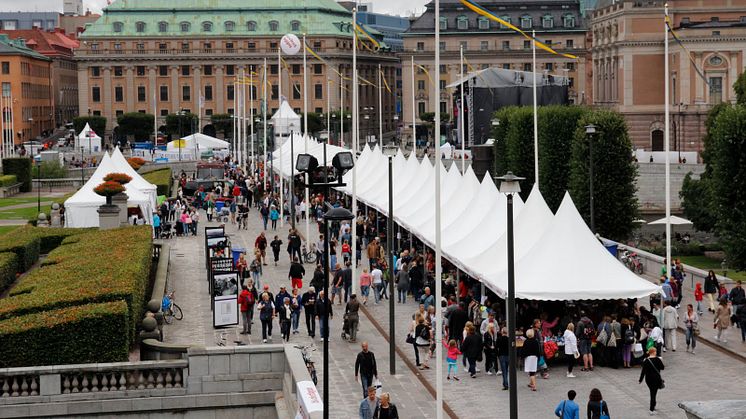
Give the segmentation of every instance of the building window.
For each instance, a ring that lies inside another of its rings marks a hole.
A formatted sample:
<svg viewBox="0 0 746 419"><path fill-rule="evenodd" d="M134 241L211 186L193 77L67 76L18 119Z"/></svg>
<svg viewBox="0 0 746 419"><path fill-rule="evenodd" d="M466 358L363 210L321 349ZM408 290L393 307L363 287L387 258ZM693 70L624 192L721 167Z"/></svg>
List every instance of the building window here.
<svg viewBox="0 0 746 419"><path fill-rule="evenodd" d="M457 29L460 30L467 30L468 28L468 19L467 17L462 15L457 17Z"/></svg>
<svg viewBox="0 0 746 419"><path fill-rule="evenodd" d="M161 54L165 54L167 51L168 45L165 43L159 43L158 45L159 51Z"/></svg>
<svg viewBox="0 0 746 419"><path fill-rule="evenodd" d="M269 30L273 32L279 31L278 30L279 26L279 22L274 20L269 22Z"/></svg>
<svg viewBox="0 0 746 419"><path fill-rule="evenodd" d="M503 69L509 70L511 69L511 65L508 63L503 63L502 66Z"/></svg>
<svg viewBox="0 0 746 419"><path fill-rule="evenodd" d="M235 66L233 65L226 65L226 75L234 75L235 73Z"/></svg>
<svg viewBox="0 0 746 419"><path fill-rule="evenodd" d="M92 101L95 102L100 102L101 100L101 92L100 87L96 86L95 86L93 87L92 88Z"/></svg>
<svg viewBox="0 0 746 419"><path fill-rule="evenodd" d="M530 63L524 63L523 66L523 71L531 72L532 70L532 64Z"/></svg>
<svg viewBox="0 0 746 419"><path fill-rule="evenodd" d="M191 87L187 85L183 86L182 87L182 101L190 101L191 99Z"/></svg>
<svg viewBox="0 0 746 419"><path fill-rule="evenodd" d="M137 43L136 45L136 49L140 52L142 52L144 49L144 43Z"/></svg>
<svg viewBox="0 0 746 419"><path fill-rule="evenodd" d="M293 91L292 98L296 100L301 99L301 85L298 83L294 83L293 86Z"/></svg>
<svg viewBox="0 0 746 419"><path fill-rule="evenodd" d="M574 71L575 69L575 63L573 62L569 62L565 64L565 68L569 71Z"/></svg>
<svg viewBox="0 0 746 419"><path fill-rule="evenodd" d="M115 101L118 102L122 102L123 100L123 88L120 86L116 86L115 89Z"/></svg>
<svg viewBox="0 0 746 419"><path fill-rule="evenodd" d="M301 25L300 21L294 20L295 21L291 21L290 25L291 31L295 32L300 31L300 27Z"/></svg>
<svg viewBox="0 0 746 419"><path fill-rule="evenodd" d="M478 28L481 30L485 30L489 29L490 23L488 19L480 16L478 19Z"/></svg>
<svg viewBox="0 0 746 419"><path fill-rule="evenodd" d="M570 39L568 39L567 41L566 39L565 45L567 49L573 49L574 47L574 40Z"/></svg>
<svg viewBox="0 0 746 419"><path fill-rule="evenodd" d="M163 65L159 65L161 66L158 66L159 72L159 76L168 76L168 66Z"/></svg>
<svg viewBox="0 0 746 419"><path fill-rule="evenodd" d="M213 73L213 66L211 65L204 65L203 70L204 75L212 75Z"/></svg>
<svg viewBox="0 0 746 419"><path fill-rule="evenodd" d="M123 110L116 110L115 112L115 116L118 117L123 116L124 112Z"/></svg>
<svg viewBox="0 0 746 419"><path fill-rule="evenodd" d="M146 26L145 22L136 22L135 27L136 25L136 32L141 33L143 33L145 30L145 26Z"/></svg>
<svg viewBox="0 0 746 419"><path fill-rule="evenodd" d="M417 86L418 90L425 90L425 81L423 80L417 80Z"/></svg>
<svg viewBox="0 0 746 419"><path fill-rule="evenodd" d="M211 53L212 46L210 42L207 42L203 44L203 52L209 53L210 51Z"/></svg>
<svg viewBox="0 0 746 419"><path fill-rule="evenodd" d="M190 30L190 26L191 26L189 22L181 22L180 24L180 28L181 32L189 32Z"/></svg>
<svg viewBox="0 0 746 419"><path fill-rule="evenodd" d="M228 32L233 32L235 29L235 22L231 21L226 21L225 24L225 31Z"/></svg>
<svg viewBox="0 0 746 419"><path fill-rule="evenodd" d="M440 30L447 30L448 26L447 22L447 18L444 17L440 17Z"/></svg>
<svg viewBox="0 0 746 419"><path fill-rule="evenodd" d="M123 30L123 23L121 22L114 22L113 25L113 31L116 33L121 33Z"/></svg>
<svg viewBox="0 0 746 419"><path fill-rule="evenodd" d="M146 90L145 86L138 86L137 89L137 98L138 102L145 102L146 100Z"/></svg>
<svg viewBox="0 0 746 419"><path fill-rule="evenodd" d="M511 17L507 15L504 15L500 17L500 18L507 23L512 24ZM507 29L507 26L500 24L500 28L503 29Z"/></svg>
<svg viewBox="0 0 746 419"><path fill-rule="evenodd" d="M300 74L301 72L301 65L299 64L293 64L292 67L292 73L295 74Z"/></svg>
<svg viewBox="0 0 746 419"><path fill-rule="evenodd" d="M440 73L443 74L447 74L447 70L448 66L443 64L441 64L439 68L440 68Z"/></svg>
<svg viewBox="0 0 746 419"><path fill-rule="evenodd" d="M528 15L523 15L520 19L521 24L521 28L525 29L529 29L533 27L532 17Z"/></svg>
<svg viewBox="0 0 746 419"><path fill-rule="evenodd" d="M232 51L234 49L234 45L233 42L226 42L225 46L226 48L226 50Z"/></svg>
<svg viewBox="0 0 746 419"><path fill-rule="evenodd" d="M182 42L181 47L182 52L184 53L188 53L190 50L190 43L188 42Z"/></svg>
<svg viewBox="0 0 746 419"><path fill-rule="evenodd" d="M184 76L189 76L190 74L190 66L188 65L182 65L181 68L181 75Z"/></svg>
<svg viewBox="0 0 746 419"><path fill-rule="evenodd" d="M565 28L574 28L576 25L576 20L574 15L572 15L568 14L563 17L563 24Z"/></svg>
<svg viewBox="0 0 746 419"><path fill-rule="evenodd" d="M314 64L313 70L314 72L314 74L318 75L322 74L323 70L322 64Z"/></svg>
<svg viewBox="0 0 746 419"><path fill-rule="evenodd" d="M314 98L317 99L323 99L323 85L321 84L315 84L314 87Z"/></svg>
<svg viewBox="0 0 746 419"><path fill-rule="evenodd" d="M100 77L100 67L96 66L92 66L94 67L91 67L91 73L92 77Z"/></svg>
<svg viewBox="0 0 746 419"><path fill-rule="evenodd" d="M120 66L114 66L114 76L117 77L122 77L123 75L123 68Z"/></svg>
<svg viewBox="0 0 746 419"><path fill-rule="evenodd" d="M158 31L162 33L167 32L168 30L168 23L163 21L162 21L158 23Z"/></svg>
<svg viewBox="0 0 746 419"><path fill-rule="evenodd" d="M136 66L136 75L139 76L145 76L145 66Z"/></svg>
<svg viewBox="0 0 746 419"><path fill-rule="evenodd" d="M213 99L213 87L210 85L205 85L204 88L204 100L207 101L212 101Z"/></svg>
<svg viewBox="0 0 746 419"><path fill-rule="evenodd" d="M256 47L256 43L254 42L248 42L247 47L250 50L254 50Z"/></svg>
<svg viewBox="0 0 746 419"><path fill-rule="evenodd" d="M94 116L101 116L101 111L99 110L94 110L93 113Z"/></svg>
<svg viewBox="0 0 746 419"><path fill-rule="evenodd" d="M10 62L6 61L3 61L2 64L2 74L6 74L4 75L10 74Z"/></svg>
<svg viewBox="0 0 746 419"><path fill-rule="evenodd" d="M531 41L527 40L524 40L523 43L523 48L526 49L530 49L531 47Z"/></svg>
<svg viewBox="0 0 746 419"><path fill-rule="evenodd" d="M710 104L718 104L722 102L722 77L709 77L709 86L710 100Z"/></svg>
<svg viewBox="0 0 746 419"><path fill-rule="evenodd" d="M661 129L656 129L651 132L651 147L652 151L664 151L665 145L664 137L664 133Z"/></svg>
<svg viewBox="0 0 746 419"><path fill-rule="evenodd" d="M722 65L723 61L723 60L720 56L716 55L714 55L708 60L710 65L714 66L718 66Z"/></svg>
<svg viewBox="0 0 746 419"><path fill-rule="evenodd" d="M234 85L228 85L227 88L227 100L234 100L235 89Z"/></svg>
<svg viewBox="0 0 746 419"><path fill-rule="evenodd" d="M160 112L160 116L164 116L164 117L168 115L169 113L168 109L161 109Z"/></svg>
<svg viewBox="0 0 746 419"><path fill-rule="evenodd" d="M160 101L168 101L168 86L160 86Z"/></svg>
<svg viewBox="0 0 746 419"><path fill-rule="evenodd" d="M270 99L273 100L277 100L278 98L278 86L275 84L271 86L271 94ZM274 112L275 111L271 112L274 113Z"/></svg>
<svg viewBox="0 0 746 419"><path fill-rule="evenodd" d="M425 46L424 42L417 42L417 48L416 46L417 51L424 51L425 47Z"/></svg>
<svg viewBox="0 0 746 419"><path fill-rule="evenodd" d="M480 41L480 50L483 51L487 51L489 47L489 41Z"/></svg>
<svg viewBox="0 0 746 419"><path fill-rule="evenodd" d="M445 51L446 49L446 42L444 41L440 41L439 43L439 47L440 51Z"/></svg>
<svg viewBox="0 0 746 419"><path fill-rule="evenodd" d="M314 49L321 49L322 47L322 42L320 41L314 41L313 45Z"/></svg>
<svg viewBox="0 0 746 419"><path fill-rule="evenodd" d="M439 87L442 91L443 90L446 88L446 81L444 80L440 80Z"/></svg>
<svg viewBox="0 0 746 419"><path fill-rule="evenodd" d="M205 32L211 32L212 30L212 23L207 21L206 21L202 23L202 31Z"/></svg>
<svg viewBox="0 0 746 419"><path fill-rule="evenodd" d="M122 44L120 43L114 43L113 48L114 46L114 50L119 51L122 49Z"/></svg>
<svg viewBox="0 0 746 419"><path fill-rule="evenodd" d="M257 23L254 21L250 21L248 22L247 23L247 31L252 32L256 31Z"/></svg>
<svg viewBox="0 0 746 419"><path fill-rule="evenodd" d="M425 106L425 102L418 102L418 113L420 116L425 113L426 109Z"/></svg>
<svg viewBox="0 0 746 419"><path fill-rule="evenodd" d="M548 71L553 71L553 63L549 62L550 63L545 63L545 69Z"/></svg>
<svg viewBox="0 0 746 419"><path fill-rule="evenodd" d="M542 18L542 27L546 29L551 28L553 28L554 20L553 22L553 17L550 15L544 15Z"/></svg>
<svg viewBox="0 0 746 419"><path fill-rule="evenodd" d="M277 64L270 64L269 69L270 74L276 75L278 72L278 68Z"/></svg>
<svg viewBox="0 0 746 419"><path fill-rule="evenodd" d="M505 50L510 50L510 41L502 41L502 49Z"/></svg>
<svg viewBox="0 0 746 419"><path fill-rule="evenodd" d="M206 109L205 111L205 115L207 116L211 116L213 114L213 110L211 109Z"/></svg>

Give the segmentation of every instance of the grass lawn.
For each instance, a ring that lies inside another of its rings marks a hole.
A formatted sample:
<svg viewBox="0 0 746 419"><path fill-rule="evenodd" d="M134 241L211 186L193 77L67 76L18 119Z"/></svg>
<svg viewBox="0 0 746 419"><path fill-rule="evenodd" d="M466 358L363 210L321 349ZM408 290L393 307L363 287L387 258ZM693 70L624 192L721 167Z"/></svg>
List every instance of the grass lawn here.
<svg viewBox="0 0 746 419"><path fill-rule="evenodd" d="M720 275L724 274L721 268L721 261L716 259L709 258L703 255L701 256L675 256L672 258L678 258L685 264L699 268L704 270L708 270L712 269L716 274ZM739 272L729 269L727 273L728 278L735 280L740 279L746 281L746 271L741 271Z"/></svg>
<svg viewBox="0 0 746 419"><path fill-rule="evenodd" d="M0 208L10 206L29 203L37 203L37 197L29 197L27 198L6 198L0 199ZM48 201L53 201L55 198L46 198L42 197L42 202Z"/></svg>
<svg viewBox="0 0 746 419"><path fill-rule="evenodd" d="M21 226L0 226L0 235L3 235L9 232L14 230Z"/></svg>
<svg viewBox="0 0 746 419"><path fill-rule="evenodd" d="M37 206L32 206L34 207L27 208L4 210L0 209L0 220L19 219L27 220L33 218L34 218L38 215ZM48 214L51 209L51 205L42 205L41 210Z"/></svg>

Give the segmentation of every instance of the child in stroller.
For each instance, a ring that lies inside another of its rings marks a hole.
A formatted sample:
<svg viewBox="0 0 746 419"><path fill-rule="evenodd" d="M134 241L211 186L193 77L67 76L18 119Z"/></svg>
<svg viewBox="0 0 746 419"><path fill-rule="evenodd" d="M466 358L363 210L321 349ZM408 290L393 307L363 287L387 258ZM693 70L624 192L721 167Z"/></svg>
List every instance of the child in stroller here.
<svg viewBox="0 0 746 419"><path fill-rule="evenodd" d="M341 337L344 341L348 341L351 337L351 329L350 331L351 326L349 318L347 313L345 313L343 317L343 328L342 330Z"/></svg>

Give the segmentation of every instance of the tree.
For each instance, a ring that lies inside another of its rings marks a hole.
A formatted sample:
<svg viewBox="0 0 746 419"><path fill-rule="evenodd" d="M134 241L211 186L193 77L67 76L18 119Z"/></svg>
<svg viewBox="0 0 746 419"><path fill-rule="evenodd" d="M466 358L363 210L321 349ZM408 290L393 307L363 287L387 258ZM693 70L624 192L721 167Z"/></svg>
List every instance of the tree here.
<svg viewBox="0 0 746 419"><path fill-rule="evenodd" d="M742 105L746 104L746 72L740 75L737 79L733 86L736 96L736 103Z"/></svg>
<svg viewBox="0 0 746 419"><path fill-rule="evenodd" d="M210 120L216 131L216 132L220 133L222 132L224 138L233 138L233 120L232 115L225 113L227 114L214 114L210 116Z"/></svg>
<svg viewBox="0 0 746 419"><path fill-rule="evenodd" d="M507 128L506 135L506 157L507 169L513 172L514 174L525 178L521 183L521 197L525 200L528 196L535 181L534 170L533 115L533 111L531 107L518 107L513 110L510 115L511 119Z"/></svg>
<svg viewBox="0 0 746 419"><path fill-rule="evenodd" d="M189 113L182 114L170 114L166 116L166 133L177 137L189 135L195 132L198 121L197 115Z"/></svg>
<svg viewBox="0 0 746 419"><path fill-rule="evenodd" d="M626 240L634 229L633 221L637 218L638 201L635 195L636 189L635 182L637 175L637 169L631 155L632 147L625 120L619 113L603 110L587 112L578 122L572 145L572 155L569 185L570 193L577 208L586 220L590 220L589 189L589 141L593 141L594 151L594 211L596 232L605 237L615 240ZM597 133L590 138L586 135L584 127L589 124L597 125Z"/></svg>
<svg viewBox="0 0 746 419"><path fill-rule="evenodd" d="M321 114L310 112L307 115L308 123L309 127L308 131L309 135L315 136L324 129L325 122L322 122ZM301 131L306 132L304 122L306 121L302 113L301 116Z"/></svg>
<svg viewBox="0 0 746 419"><path fill-rule="evenodd" d="M107 118L100 116L93 115L89 116L81 116L73 118L73 127L75 131L78 135L82 132L86 124L89 124L90 128L96 133L100 136L102 136L106 129Z"/></svg>
<svg viewBox="0 0 746 419"><path fill-rule="evenodd" d="M135 112L130 113L126 113L117 117L118 131L118 135L122 137L126 137L133 136L135 141L149 140L154 131L154 115L145 113Z"/></svg>

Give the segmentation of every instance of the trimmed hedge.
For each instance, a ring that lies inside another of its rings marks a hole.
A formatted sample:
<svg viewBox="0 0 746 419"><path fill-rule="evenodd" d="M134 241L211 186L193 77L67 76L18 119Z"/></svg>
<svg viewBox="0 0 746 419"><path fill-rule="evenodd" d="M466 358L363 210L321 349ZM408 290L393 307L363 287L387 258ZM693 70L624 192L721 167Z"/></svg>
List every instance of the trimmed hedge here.
<svg viewBox="0 0 746 419"><path fill-rule="evenodd" d="M0 347L0 368L42 365L126 361L128 357L129 345L128 335L120 332L129 328L129 316L127 304L123 300L103 303L82 305L37 313L0 321L0 335L3 343Z"/></svg>
<svg viewBox="0 0 746 419"><path fill-rule="evenodd" d="M25 272L30 269L32 265L38 261L40 253L40 238L35 236L30 236L20 239L15 232L19 230L25 230L25 228L21 228L0 237L0 253L7 252L13 253L18 257L17 266L17 272Z"/></svg>
<svg viewBox="0 0 746 419"><path fill-rule="evenodd" d="M164 169L158 170L151 172L146 173L142 175L144 179L153 184L157 186L157 194L167 196L165 197L170 197L171 193L172 171L169 167Z"/></svg>
<svg viewBox="0 0 746 419"><path fill-rule="evenodd" d="M29 158L20 157L16 158L6 158L2 160L3 170L3 175L15 175L17 178L17 182L23 183L20 189L21 192L27 192L31 191L31 174L32 160Z"/></svg>
<svg viewBox="0 0 746 419"><path fill-rule="evenodd" d="M15 175L2 175L4 176L0 176L0 187L6 187L11 186L17 183L18 183L17 176Z"/></svg>
<svg viewBox="0 0 746 419"><path fill-rule="evenodd" d="M13 253L8 252L6 253L0 253L0 293L6 290L9 286L15 282L18 263L18 257Z"/></svg>

